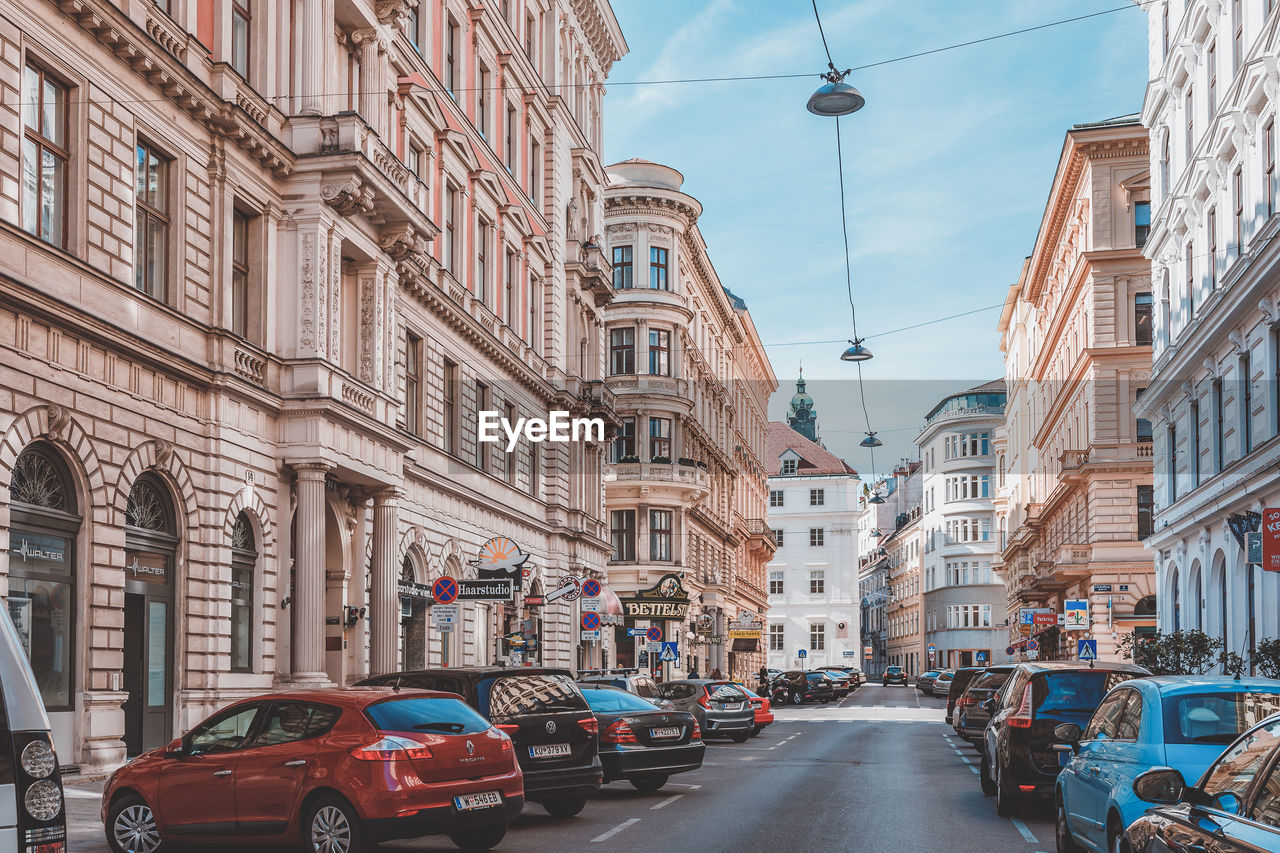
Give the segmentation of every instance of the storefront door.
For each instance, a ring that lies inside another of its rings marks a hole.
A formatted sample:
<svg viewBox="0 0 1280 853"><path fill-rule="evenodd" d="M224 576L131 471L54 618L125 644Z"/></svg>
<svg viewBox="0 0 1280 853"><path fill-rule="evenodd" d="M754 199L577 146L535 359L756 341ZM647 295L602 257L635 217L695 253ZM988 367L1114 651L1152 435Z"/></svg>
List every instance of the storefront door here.
<svg viewBox="0 0 1280 853"><path fill-rule="evenodd" d="M167 743L172 737L172 690L173 598L168 555L131 551L127 556L125 595L124 684L129 697L124 705L125 717L125 741L128 755L132 756Z"/></svg>

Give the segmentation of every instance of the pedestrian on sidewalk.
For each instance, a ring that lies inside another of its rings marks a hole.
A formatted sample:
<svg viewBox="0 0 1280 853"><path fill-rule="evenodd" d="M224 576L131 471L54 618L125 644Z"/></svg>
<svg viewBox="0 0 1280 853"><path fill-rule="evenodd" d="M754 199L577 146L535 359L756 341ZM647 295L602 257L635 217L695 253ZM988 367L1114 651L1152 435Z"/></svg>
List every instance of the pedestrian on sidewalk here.
<svg viewBox="0 0 1280 853"><path fill-rule="evenodd" d="M688 677L690 679L698 679L701 677L697 671L696 666L689 671Z"/></svg>
<svg viewBox="0 0 1280 853"><path fill-rule="evenodd" d="M723 680L723 676L720 669L717 666L712 672L710 677L714 680Z"/></svg>

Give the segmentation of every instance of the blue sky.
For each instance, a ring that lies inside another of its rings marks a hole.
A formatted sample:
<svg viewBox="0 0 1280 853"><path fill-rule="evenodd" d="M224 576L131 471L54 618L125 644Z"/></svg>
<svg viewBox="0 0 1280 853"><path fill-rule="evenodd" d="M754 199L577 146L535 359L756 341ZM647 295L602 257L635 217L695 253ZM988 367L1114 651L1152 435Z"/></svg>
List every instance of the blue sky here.
<svg viewBox="0 0 1280 853"><path fill-rule="evenodd" d="M871 420L886 446L875 454L875 469L884 471L900 457L914 456L914 438L928 408L942 396L1003 374L994 309L899 335L875 335L922 321L1002 303L1033 244L1065 132L1072 125L1139 111L1146 84L1145 15L1122 0L819 0L828 42L841 69L1125 5L1113 14L854 73L849 79L868 99L864 110L841 120L858 327L876 356L863 367ZM802 362L827 446L865 473L873 470L869 453L856 445L864 429L853 366L839 361L840 344L778 347L778 343L849 338L833 120L812 116L803 107L827 62L808 0L612 0L631 52L614 66L605 103L605 157L607 163L638 156L670 165L686 175L684 189L704 204L699 223L722 281L747 301L782 386L770 414L781 418ZM651 86L615 85L623 81L812 72L815 78Z"/></svg>

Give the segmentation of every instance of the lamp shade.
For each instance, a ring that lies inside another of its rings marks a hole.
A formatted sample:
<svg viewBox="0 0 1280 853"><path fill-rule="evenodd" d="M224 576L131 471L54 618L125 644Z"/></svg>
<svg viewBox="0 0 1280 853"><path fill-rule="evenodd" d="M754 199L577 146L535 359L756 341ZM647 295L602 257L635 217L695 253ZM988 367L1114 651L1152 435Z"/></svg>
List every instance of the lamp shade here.
<svg viewBox="0 0 1280 853"><path fill-rule="evenodd" d="M877 438L875 432L866 432L867 437L860 441L860 446L870 448L882 446L882 442Z"/></svg>
<svg viewBox="0 0 1280 853"><path fill-rule="evenodd" d="M855 362L870 360L873 356L870 350L863 346L862 341L859 339L849 341L850 345L842 354L840 359L844 361Z"/></svg>
<svg viewBox="0 0 1280 853"><path fill-rule="evenodd" d="M868 503L875 504L884 504L885 500L882 496L877 493L873 493L869 499L868 498Z"/></svg>
<svg viewBox="0 0 1280 853"><path fill-rule="evenodd" d="M825 84L812 94L807 103L807 110L816 115L831 117L851 114L861 109L865 104L865 99L855 87L841 81L833 81Z"/></svg>

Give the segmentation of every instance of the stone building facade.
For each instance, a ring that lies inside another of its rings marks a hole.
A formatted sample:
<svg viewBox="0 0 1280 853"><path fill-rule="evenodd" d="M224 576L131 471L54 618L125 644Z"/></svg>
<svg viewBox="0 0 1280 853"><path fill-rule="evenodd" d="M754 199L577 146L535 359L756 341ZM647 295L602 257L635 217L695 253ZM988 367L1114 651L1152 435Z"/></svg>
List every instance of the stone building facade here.
<svg viewBox="0 0 1280 853"><path fill-rule="evenodd" d="M612 418L603 389L603 309L612 293L602 251L604 173L598 161L602 81L627 48L607 1L531 0L482 5L452 1L320 3L0 1L0 322L6 329L0 368L0 589L30 646L63 763L101 769L167 740L226 702L283 684L347 683L367 673L428 664L489 661L506 652L497 638L524 619L536 624L538 660L570 665L579 638L571 613L520 609L520 601L464 605L454 632L432 630L424 588L441 573L464 577L485 540L507 534L531 555L526 591L554 585L564 573L604 575L607 557L601 445L521 445L513 455L476 441L476 409L543 415L551 408Z"/></svg>
<svg viewBox="0 0 1280 853"><path fill-rule="evenodd" d="M1223 640L1227 648L1248 660L1260 639L1280 637L1280 574L1249 563L1231 525L1234 518L1255 525L1259 512L1280 502L1280 290L1277 286L1280 222L1277 212L1277 60L1280 17L1272 3L1255 0L1159 0L1146 6L1150 76L1141 118L1150 133L1151 223L1145 254L1150 259L1155 303L1151 382L1136 410L1152 424L1156 478L1152 535L1145 541L1155 562L1158 623L1162 631L1198 629Z"/></svg>
<svg viewBox="0 0 1280 853"><path fill-rule="evenodd" d="M1151 382L1151 266L1142 253L1150 194L1147 133L1134 116L1072 127L1066 136L1038 237L1017 283L1011 287L999 325L1008 393L1004 426L996 441L1000 498L996 507L1001 553L994 567L1007 579L1011 645L1021 649L1027 637L1017 629L1019 610L1040 607L1062 615L1065 600L1088 600L1091 620L1089 629L1065 631L1054 624L1037 629L1041 659L1075 659L1078 639L1097 639L1099 657L1113 660L1122 635L1154 627L1155 578L1141 539L1150 533L1152 448L1149 424L1135 417L1131 408Z"/></svg>
<svg viewBox="0 0 1280 853"><path fill-rule="evenodd" d="M608 388L615 396L620 425L605 476L613 553L609 566L610 587L623 601L675 574L690 597L683 617L659 620L666 641L678 641L680 660L662 671L668 678L693 666L703 675L718 669L725 677L749 678L766 659L762 636L729 637L730 623L744 620L762 630L766 611L765 566L776 550L765 520L767 471L764 457L768 398L778 386L745 302L720 283L697 223L702 210L697 200L682 191L683 175L670 167L642 160L630 160L608 167L605 217L615 297L605 310ZM649 621L630 618L616 628L612 644L618 665L637 666L644 646L625 632Z"/></svg>
<svg viewBox="0 0 1280 853"><path fill-rule="evenodd" d="M878 478L873 484L864 484L856 518L859 593L860 597L860 626L863 644L860 666L868 676L879 677L889 663L890 621L892 611L891 568L886 540L899 526L899 519L905 519L909 512L920 503L922 496L921 466L919 461L908 461L897 466L890 475Z"/></svg>
<svg viewBox="0 0 1280 853"><path fill-rule="evenodd" d="M923 572L922 564L924 536L921 521L921 505L917 504L895 518L894 530L882 540L888 563L888 599L885 612L887 624L887 664L902 666L909 676L915 676L927 669L929 663L925 647L922 588Z"/></svg>

